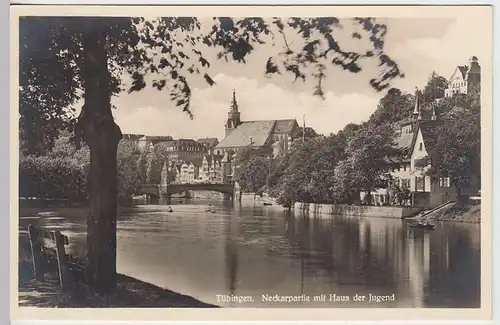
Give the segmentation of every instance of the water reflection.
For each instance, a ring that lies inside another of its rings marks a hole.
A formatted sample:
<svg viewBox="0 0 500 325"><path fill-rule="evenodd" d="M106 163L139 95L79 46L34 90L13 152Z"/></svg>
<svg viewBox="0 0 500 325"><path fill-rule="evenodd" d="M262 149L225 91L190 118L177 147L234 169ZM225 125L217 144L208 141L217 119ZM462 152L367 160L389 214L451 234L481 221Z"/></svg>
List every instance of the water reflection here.
<svg viewBox="0 0 500 325"><path fill-rule="evenodd" d="M438 224L433 232L406 228L401 220L376 218L320 217L288 213L277 208L251 204L235 205L214 201L208 210L208 201L186 201L182 204L172 203L173 212L169 213L163 202L121 209L118 224L118 271L192 296L205 301L226 306L279 307L479 307L480 287L480 238L478 225L454 224ZM312 300L315 295L334 294L352 296L357 295L395 295L396 300L377 304L365 302L318 302L283 304L261 302L261 295L309 295ZM42 221L48 225L62 224L70 234L74 248L82 255L85 250L85 214L78 210L65 210L65 222L48 219ZM255 302L239 304L233 302L223 303L215 298L221 294L254 296Z"/></svg>

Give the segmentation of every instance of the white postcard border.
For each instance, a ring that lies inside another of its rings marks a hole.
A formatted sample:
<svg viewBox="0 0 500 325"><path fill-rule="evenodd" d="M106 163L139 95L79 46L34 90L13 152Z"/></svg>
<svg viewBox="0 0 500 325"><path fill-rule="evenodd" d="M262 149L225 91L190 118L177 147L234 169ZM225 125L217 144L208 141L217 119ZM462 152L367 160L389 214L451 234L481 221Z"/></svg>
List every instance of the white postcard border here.
<svg viewBox="0 0 500 325"><path fill-rule="evenodd" d="M17 86L18 67L17 52L18 46L16 16L29 14L44 15L95 15L108 16L119 15L123 16L136 15L159 15L161 10L165 10L165 15L223 15L244 16L248 15L267 16L286 15L320 15L333 8L323 8L319 6L283 7L198 7L191 6L163 8L157 7L116 7L112 6L94 7L67 6L63 7L34 7L22 6L11 11L11 31L10 74L11 78L10 157L10 189L11 193L10 210L11 257L10 261L11 319L22 320L44 319L49 320L75 319L77 317L81 320L158 320L199 321L222 320L287 320L291 321L330 320L453 320L488 320L491 314L491 305L492 219L493 180L492 167L493 150L492 141L493 107L492 96L486 94L493 94L493 58L482 58L483 75L482 80L482 194L482 213L492 218L482 218L481 224L481 236L482 240L481 257L481 293L482 309L345 309L341 308L323 309L254 309L250 308L208 309L87 309L83 312L79 309L53 309L21 308L17 307L17 210L18 177L17 166L18 155ZM428 17L461 16L465 19L472 14L485 15L484 23L491 26L492 22L488 21L487 7L380 7L356 7L335 7L335 16L375 16L392 17L396 16L415 17ZM483 35L486 46L492 47L490 28L486 27Z"/></svg>

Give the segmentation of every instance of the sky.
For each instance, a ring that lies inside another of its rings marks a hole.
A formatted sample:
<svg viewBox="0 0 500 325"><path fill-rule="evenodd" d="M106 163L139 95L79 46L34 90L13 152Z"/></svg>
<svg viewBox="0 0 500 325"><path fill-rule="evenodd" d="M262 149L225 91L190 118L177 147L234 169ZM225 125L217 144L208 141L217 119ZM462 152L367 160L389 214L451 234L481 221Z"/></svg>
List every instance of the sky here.
<svg viewBox="0 0 500 325"><path fill-rule="evenodd" d="M209 73L217 83L211 87L202 80L195 80L191 83L193 120L170 101L168 92L148 87L132 94L122 93L112 101L117 108L114 112L115 120L124 133L152 135L170 135L176 138L189 138L216 137L221 141L224 135L224 127L234 88L242 120L281 119L296 118L300 125L304 115L306 125L312 127L319 133L326 134L335 133L349 123L359 123L368 119L375 110L380 99L386 93L373 90L367 81L378 73L375 60L362 64L362 72L353 74L332 66L326 69L327 78L324 83L325 100L313 95L315 85L313 80L293 82L290 75L266 78L263 73L267 58L280 50L280 44L266 44L256 49L246 64L229 63L215 59L215 53L207 53L211 65ZM390 86L414 93L415 87L422 88L433 71L447 78L451 77L457 65L467 64L470 56L477 56L481 65L481 58L492 54L482 52L484 39L469 36L474 34L475 19L448 18L408 19L399 18L381 19L388 27L384 51L396 61L405 75L403 79L395 79ZM347 48L364 47L351 39L345 30L337 35L339 42ZM287 36L292 45L304 44L290 32Z"/></svg>

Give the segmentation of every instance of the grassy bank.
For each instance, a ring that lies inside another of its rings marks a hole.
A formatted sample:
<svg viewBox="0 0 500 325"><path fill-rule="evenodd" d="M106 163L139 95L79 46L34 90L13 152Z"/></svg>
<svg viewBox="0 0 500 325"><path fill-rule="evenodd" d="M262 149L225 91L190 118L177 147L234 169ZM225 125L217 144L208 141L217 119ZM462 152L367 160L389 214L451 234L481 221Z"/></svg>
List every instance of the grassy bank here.
<svg viewBox="0 0 500 325"><path fill-rule="evenodd" d="M55 308L115 308L119 307L128 308L212 308L217 306L204 303L189 296L183 295L139 280L125 275L118 274L118 287L116 293L107 297L102 297L92 292L85 283L82 270L74 267L70 271L73 281L71 286L63 292L59 286L57 270L54 265L46 272L44 281L38 281L34 279L33 268L31 262L31 254L28 237L24 232L19 235L19 306L39 307L44 308L50 307Z"/></svg>

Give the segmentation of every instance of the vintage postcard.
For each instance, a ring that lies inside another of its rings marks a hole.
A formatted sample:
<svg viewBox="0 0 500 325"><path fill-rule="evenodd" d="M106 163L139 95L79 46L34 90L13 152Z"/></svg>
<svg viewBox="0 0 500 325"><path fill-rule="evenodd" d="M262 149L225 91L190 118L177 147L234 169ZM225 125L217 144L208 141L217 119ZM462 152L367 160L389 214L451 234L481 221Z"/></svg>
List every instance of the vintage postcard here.
<svg viewBox="0 0 500 325"><path fill-rule="evenodd" d="M486 320L491 318L492 120L492 6L11 6L11 105L12 155L11 230L12 236L11 283L12 319L151 320Z"/></svg>

